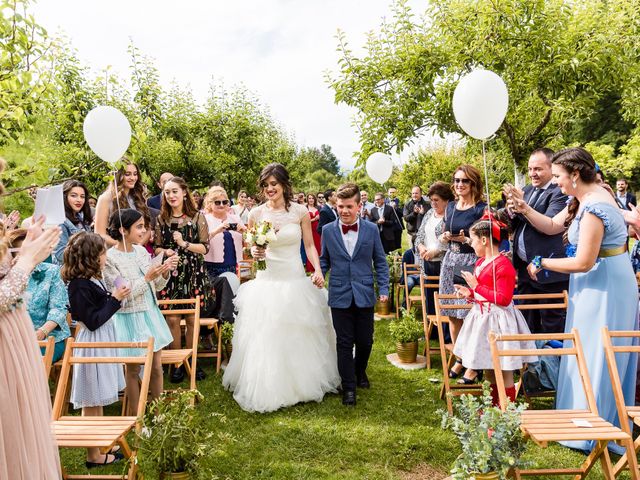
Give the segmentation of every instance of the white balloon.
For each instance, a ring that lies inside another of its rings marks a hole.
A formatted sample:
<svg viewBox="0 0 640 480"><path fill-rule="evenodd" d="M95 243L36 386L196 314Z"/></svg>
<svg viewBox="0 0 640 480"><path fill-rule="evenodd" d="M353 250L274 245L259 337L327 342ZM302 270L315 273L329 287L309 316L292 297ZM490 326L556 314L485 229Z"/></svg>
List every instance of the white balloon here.
<svg viewBox="0 0 640 480"><path fill-rule="evenodd" d="M131 127L127 119L122 112L115 108L110 106L98 106L90 111L84 120L83 129L85 139L90 148L98 157L107 162L112 164L120 160L127 150L131 140Z"/></svg>
<svg viewBox="0 0 640 480"><path fill-rule="evenodd" d="M502 78L492 71L486 70L476 70L462 77L454 92L452 106L457 123L470 136L477 139L486 139L495 133L501 125L506 115L508 108L508 90Z"/></svg>
<svg viewBox="0 0 640 480"><path fill-rule="evenodd" d="M225 272L218 276L226 278L230 285L234 295L236 295L239 287L240 285L240 280L237 275L231 272Z"/></svg>
<svg viewBox="0 0 640 480"><path fill-rule="evenodd" d="M392 173L392 161L388 154L377 152L369 156L366 163L366 170L369 177L377 183L382 184L386 182L390 177Z"/></svg>

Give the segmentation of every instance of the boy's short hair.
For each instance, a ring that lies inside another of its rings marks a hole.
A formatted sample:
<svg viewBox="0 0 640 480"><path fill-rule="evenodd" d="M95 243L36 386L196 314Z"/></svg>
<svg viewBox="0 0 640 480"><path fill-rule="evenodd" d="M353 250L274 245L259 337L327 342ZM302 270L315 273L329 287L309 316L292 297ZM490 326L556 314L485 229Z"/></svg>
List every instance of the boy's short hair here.
<svg viewBox="0 0 640 480"><path fill-rule="evenodd" d="M340 186L336 192L337 198L342 199L350 199L356 196L356 203L359 203L361 198L360 191L359 187L354 183L350 182L344 184Z"/></svg>

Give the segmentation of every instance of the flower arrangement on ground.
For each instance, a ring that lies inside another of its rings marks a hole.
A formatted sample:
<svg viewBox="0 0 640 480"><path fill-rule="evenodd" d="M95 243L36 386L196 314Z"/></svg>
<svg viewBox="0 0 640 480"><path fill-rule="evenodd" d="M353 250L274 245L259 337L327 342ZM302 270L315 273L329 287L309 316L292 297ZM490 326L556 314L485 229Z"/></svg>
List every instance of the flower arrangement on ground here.
<svg viewBox="0 0 640 480"><path fill-rule="evenodd" d="M141 428L135 439L138 454L135 458L141 475L149 479L166 477L170 474L182 472L192 479L205 479L212 478L212 472L204 464L203 459L210 454L214 434L205 430L200 419L196 415L195 406L191 404L193 400L202 400L202 396L198 391L180 390L172 392L166 392L150 404L141 420Z"/></svg>
<svg viewBox="0 0 640 480"><path fill-rule="evenodd" d="M510 469L522 467L524 463L521 458L526 448L526 441L520 427L522 413L526 408L525 404L509 403L505 411L493 406L488 382L484 382L482 396L462 395L456 405L456 412L453 416L442 410L438 413L442 414L442 428L451 430L457 437L462 447L462 452L457 458L451 471L453 480L464 480L486 478L506 479Z"/></svg>
<svg viewBox="0 0 640 480"><path fill-rule="evenodd" d="M256 224L245 232L244 237L246 243L250 246L256 246L264 248L271 242L276 241L276 232L271 222L267 221L261 221ZM260 259L256 261L256 266L257 270L266 270L266 259Z"/></svg>

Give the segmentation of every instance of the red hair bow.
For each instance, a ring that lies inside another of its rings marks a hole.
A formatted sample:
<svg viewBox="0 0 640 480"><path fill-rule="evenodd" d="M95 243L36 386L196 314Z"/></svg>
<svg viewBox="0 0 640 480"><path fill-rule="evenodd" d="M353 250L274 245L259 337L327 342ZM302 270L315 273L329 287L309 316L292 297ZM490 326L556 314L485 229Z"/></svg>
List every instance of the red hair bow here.
<svg viewBox="0 0 640 480"><path fill-rule="evenodd" d="M489 211L485 211L484 215L482 216L480 220L489 220L491 226L491 230L492 236L497 242L501 242L501 237L500 233L501 229L505 229L507 228L505 224L496 219L494 215Z"/></svg>

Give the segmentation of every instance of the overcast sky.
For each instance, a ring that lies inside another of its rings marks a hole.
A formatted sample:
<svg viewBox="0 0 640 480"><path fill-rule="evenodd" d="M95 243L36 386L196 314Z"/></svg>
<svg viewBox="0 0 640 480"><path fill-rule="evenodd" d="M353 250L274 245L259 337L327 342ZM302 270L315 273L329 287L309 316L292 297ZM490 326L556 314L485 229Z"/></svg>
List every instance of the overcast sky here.
<svg viewBox="0 0 640 480"><path fill-rule="evenodd" d="M390 0L237 0L233 1L199 0L166 1L162 0L121 0L99 1L77 0L40 0L32 6L37 21L52 33L65 33L78 51L81 60L96 72L111 64L113 72L128 79L130 60L126 51L130 38L141 51L154 59L165 88L174 80L182 86L190 86L199 101L205 99L212 77L228 86L243 84L258 95L270 109L276 120L288 131L293 133L298 144L305 146L319 146L324 143L331 146L345 168L351 168L355 162L351 155L359 148L357 134L352 124L353 111L343 105L335 105L333 94L325 81L325 71L337 71L336 33L338 29L345 30L352 48L356 49L364 44L366 32L377 29L382 19L390 15ZM411 1L417 14L421 2Z"/></svg>

